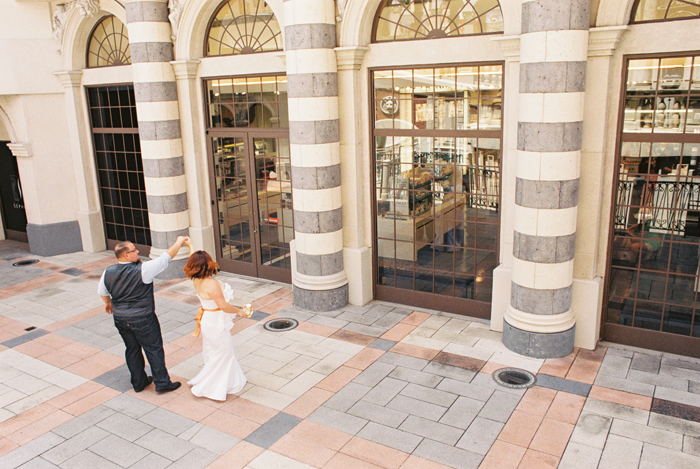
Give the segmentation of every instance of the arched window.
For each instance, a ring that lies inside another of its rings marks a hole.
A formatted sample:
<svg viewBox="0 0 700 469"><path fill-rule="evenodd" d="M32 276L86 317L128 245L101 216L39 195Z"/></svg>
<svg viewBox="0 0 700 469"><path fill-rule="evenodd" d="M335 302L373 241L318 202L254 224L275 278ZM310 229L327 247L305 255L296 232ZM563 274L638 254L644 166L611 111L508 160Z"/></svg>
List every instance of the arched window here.
<svg viewBox="0 0 700 469"><path fill-rule="evenodd" d="M637 0L634 6L631 23L654 21L663 21L679 19L685 19L700 18L700 0Z"/></svg>
<svg viewBox="0 0 700 469"><path fill-rule="evenodd" d="M493 0L383 0L379 8L375 21L373 36L373 42L425 39L503 32L503 19L499 1Z"/></svg>
<svg viewBox="0 0 700 469"><path fill-rule="evenodd" d="M90 68L97 67L114 66L131 64L131 57L129 45L129 41L127 29L121 21L114 16L107 16L96 25L90 37L87 58L87 66Z"/></svg>
<svg viewBox="0 0 700 469"><path fill-rule="evenodd" d="M230 0L223 3L215 14L213 19L208 29L205 56L216 56L240 54L246 54L282 50L283 46L280 26L272 10L264 0Z"/></svg>

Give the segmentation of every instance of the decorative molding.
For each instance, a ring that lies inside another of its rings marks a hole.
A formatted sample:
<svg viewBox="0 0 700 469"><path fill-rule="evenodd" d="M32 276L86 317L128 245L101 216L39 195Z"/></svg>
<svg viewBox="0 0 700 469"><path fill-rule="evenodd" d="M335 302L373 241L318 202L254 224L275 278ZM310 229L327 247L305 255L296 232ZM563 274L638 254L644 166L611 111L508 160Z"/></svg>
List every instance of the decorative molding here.
<svg viewBox="0 0 700 469"><path fill-rule="evenodd" d="M293 279L293 284L298 287L307 290L315 291L332 290L348 284L347 276L344 270L335 274L324 276L313 276L294 272Z"/></svg>
<svg viewBox="0 0 700 469"><path fill-rule="evenodd" d="M336 1L337 5L337 9L338 15L336 16L336 20L337 22L341 22L343 18L345 10L346 5L348 0L338 0Z"/></svg>
<svg viewBox="0 0 700 469"><path fill-rule="evenodd" d="M502 48L504 55L507 60L515 61L519 60L520 56L520 36L519 35L515 36L498 36L491 39L493 41L499 43Z"/></svg>
<svg viewBox="0 0 700 469"><path fill-rule="evenodd" d="M94 16L99 12L100 8L99 0L76 0L72 3L78 10L81 15L85 17L90 17Z"/></svg>
<svg viewBox="0 0 700 469"><path fill-rule="evenodd" d="M54 8L52 19L52 35L57 44L56 53L60 54L61 52L66 20L74 4L72 1L64 4L56 4Z"/></svg>
<svg viewBox="0 0 700 469"><path fill-rule="evenodd" d="M620 40L625 32L629 30L629 26L611 26L607 27L590 28L589 32L588 51L588 57L607 56L613 55L617 47Z"/></svg>
<svg viewBox="0 0 700 469"><path fill-rule="evenodd" d="M168 0L168 7L169 11L168 18L171 24L172 34L171 38L174 42L177 38L180 19L184 5L184 0Z"/></svg>
<svg viewBox="0 0 700 469"><path fill-rule="evenodd" d="M337 67L338 71L345 70L359 70L366 52L369 51L369 47L365 46L352 46L348 47L338 47L334 49L336 53Z"/></svg>
<svg viewBox="0 0 700 469"><path fill-rule="evenodd" d="M31 147L29 143L21 142L17 142L15 143L8 143L7 146L15 157L20 158L29 158L33 156L31 151Z"/></svg>
<svg viewBox="0 0 700 469"><path fill-rule="evenodd" d="M69 71L53 72L60 80L62 85L67 88L74 87L78 87L81 85L82 77L83 72L79 70L75 71Z"/></svg>
<svg viewBox="0 0 700 469"><path fill-rule="evenodd" d="M173 68L176 81L186 79L184 80L192 79L196 78L199 64L200 64L200 60L184 60L180 61L171 61L170 63Z"/></svg>

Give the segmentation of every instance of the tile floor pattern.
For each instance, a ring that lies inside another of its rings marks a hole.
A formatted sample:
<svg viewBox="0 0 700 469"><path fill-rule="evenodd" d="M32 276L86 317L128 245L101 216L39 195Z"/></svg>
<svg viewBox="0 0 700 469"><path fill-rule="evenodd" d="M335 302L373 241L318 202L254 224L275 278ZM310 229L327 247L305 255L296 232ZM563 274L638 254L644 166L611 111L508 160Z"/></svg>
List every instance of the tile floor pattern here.
<svg viewBox="0 0 700 469"><path fill-rule="evenodd" d="M418 310L379 302L316 314L293 307L288 285L226 274L220 276L234 287L237 304L252 302L256 311L251 319L237 319L233 332L237 355L249 381L242 392L222 403L193 397L186 385L174 393L159 395L150 387L138 394L131 391L120 338L94 290L102 270L115 261L111 253L78 253L42 259L28 254L26 245L5 240L0 243L0 468L213 468L255 469L300 468L382 468L391 469L488 468L700 468L700 360L607 344L594 351L579 350L560 360L535 360L510 353L484 322L435 311ZM157 303L171 375L185 381L201 368L201 341L192 345L193 316L198 304L191 283L183 280L157 281ZM520 367L537 374L537 385L525 391L500 387L490 374L503 367ZM273 317L295 318L300 326L289 332L269 332L261 326ZM41 260L31 266L13 267L13 262L29 257Z"/></svg>

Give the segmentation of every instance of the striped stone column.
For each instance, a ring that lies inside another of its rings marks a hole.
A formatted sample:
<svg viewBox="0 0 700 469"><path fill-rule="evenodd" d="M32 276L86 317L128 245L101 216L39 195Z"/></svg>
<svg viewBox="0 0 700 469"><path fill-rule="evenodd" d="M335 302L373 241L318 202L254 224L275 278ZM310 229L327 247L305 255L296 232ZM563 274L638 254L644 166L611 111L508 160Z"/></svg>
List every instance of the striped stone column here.
<svg viewBox="0 0 700 469"><path fill-rule="evenodd" d="M334 48L336 44L335 3L331 0L284 0L286 61L287 71L291 161L292 169L292 193L294 209L295 251L293 279L294 300L295 306L314 311L327 311L340 308L348 303L348 286L343 264L343 240L341 207L340 154L338 108L338 75Z"/></svg>
<svg viewBox="0 0 700 469"><path fill-rule="evenodd" d="M176 83L173 68L170 63L173 59L173 45L171 39L171 27L168 17L167 0L156 1L128 1L125 6L130 45L138 122L152 241L151 258L159 256L181 235L189 235L189 219ZM186 257L186 247L175 258ZM172 269L174 275L180 266L176 263Z"/></svg>
<svg viewBox="0 0 700 469"><path fill-rule="evenodd" d="M582 135L583 111L589 23L589 0L536 0L523 2L522 18L519 110L511 300L504 316L504 344L511 350L530 357L545 358L564 357L573 351L575 323L571 306Z"/></svg>

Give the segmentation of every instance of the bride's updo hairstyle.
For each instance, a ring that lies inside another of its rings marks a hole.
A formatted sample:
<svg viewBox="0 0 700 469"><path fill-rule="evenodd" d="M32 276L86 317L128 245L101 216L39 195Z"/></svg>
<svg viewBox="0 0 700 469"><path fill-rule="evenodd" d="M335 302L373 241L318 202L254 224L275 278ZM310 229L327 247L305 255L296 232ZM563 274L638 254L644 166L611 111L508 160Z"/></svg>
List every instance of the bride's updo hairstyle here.
<svg viewBox="0 0 700 469"><path fill-rule="evenodd" d="M201 279L218 274L219 266L206 251L200 250L191 254L183 270L187 277L191 279Z"/></svg>

